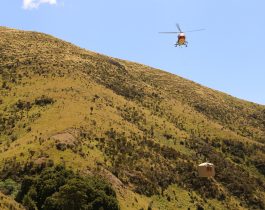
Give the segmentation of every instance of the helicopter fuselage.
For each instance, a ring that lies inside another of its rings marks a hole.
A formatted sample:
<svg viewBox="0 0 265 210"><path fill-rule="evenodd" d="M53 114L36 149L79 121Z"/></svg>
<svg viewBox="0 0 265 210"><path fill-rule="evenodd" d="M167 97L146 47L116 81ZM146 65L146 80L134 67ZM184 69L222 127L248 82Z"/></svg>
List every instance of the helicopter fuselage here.
<svg viewBox="0 0 265 210"><path fill-rule="evenodd" d="M185 45L187 48L187 43L185 34L182 32L180 34L179 32L178 39L178 40L176 44L175 45L176 47L179 46Z"/></svg>

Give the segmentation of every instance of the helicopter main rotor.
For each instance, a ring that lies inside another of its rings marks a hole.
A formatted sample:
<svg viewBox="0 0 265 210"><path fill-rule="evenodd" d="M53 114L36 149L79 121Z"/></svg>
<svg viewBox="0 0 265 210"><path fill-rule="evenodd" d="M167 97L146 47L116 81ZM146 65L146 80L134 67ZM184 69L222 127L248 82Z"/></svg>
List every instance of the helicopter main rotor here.
<svg viewBox="0 0 265 210"><path fill-rule="evenodd" d="M176 24L176 26L179 31L177 32L158 32L161 33L167 33L172 34L170 33L177 34L184 33L189 32L187 33L191 32L202 31L206 29L201 28L203 29L199 29L186 31L183 32L180 27L179 24Z"/></svg>

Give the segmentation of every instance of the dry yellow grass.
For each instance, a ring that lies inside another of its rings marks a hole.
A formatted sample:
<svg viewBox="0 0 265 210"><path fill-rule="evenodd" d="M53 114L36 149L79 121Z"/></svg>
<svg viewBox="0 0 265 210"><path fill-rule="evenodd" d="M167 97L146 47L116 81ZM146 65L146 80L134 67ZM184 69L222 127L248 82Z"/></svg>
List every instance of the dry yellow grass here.
<svg viewBox="0 0 265 210"><path fill-rule="evenodd" d="M0 192L0 209L3 210L25 210L25 209L22 205L17 203L12 199L7 196L6 196Z"/></svg>

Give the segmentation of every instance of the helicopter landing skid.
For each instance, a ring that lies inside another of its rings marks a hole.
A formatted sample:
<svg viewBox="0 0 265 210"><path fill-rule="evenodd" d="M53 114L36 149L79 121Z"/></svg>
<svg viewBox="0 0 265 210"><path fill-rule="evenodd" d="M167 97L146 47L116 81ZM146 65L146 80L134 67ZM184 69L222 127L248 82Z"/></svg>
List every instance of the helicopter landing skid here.
<svg viewBox="0 0 265 210"><path fill-rule="evenodd" d="M184 45L185 45L186 48L188 46L186 42L185 44L180 45L179 44L175 44L175 47L179 47L177 46L182 47Z"/></svg>

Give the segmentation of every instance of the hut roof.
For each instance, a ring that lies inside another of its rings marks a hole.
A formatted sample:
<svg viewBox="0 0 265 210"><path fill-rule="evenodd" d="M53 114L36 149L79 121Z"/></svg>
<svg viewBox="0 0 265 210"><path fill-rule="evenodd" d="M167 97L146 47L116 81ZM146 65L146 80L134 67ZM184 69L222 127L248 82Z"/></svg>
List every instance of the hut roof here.
<svg viewBox="0 0 265 210"><path fill-rule="evenodd" d="M199 166L214 166L214 164L206 162L204 163L199 164Z"/></svg>

